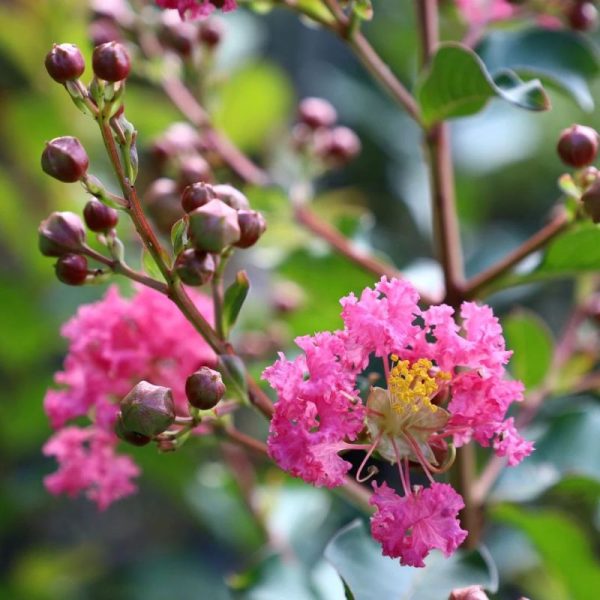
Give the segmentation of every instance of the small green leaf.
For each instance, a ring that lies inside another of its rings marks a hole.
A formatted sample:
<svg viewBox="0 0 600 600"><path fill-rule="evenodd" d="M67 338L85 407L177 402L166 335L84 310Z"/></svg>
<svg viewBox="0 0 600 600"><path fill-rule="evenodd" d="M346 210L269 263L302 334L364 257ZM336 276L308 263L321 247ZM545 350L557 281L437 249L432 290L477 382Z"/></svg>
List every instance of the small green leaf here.
<svg viewBox="0 0 600 600"><path fill-rule="evenodd" d="M143 270L149 275L155 279L164 282L165 280L159 268L154 259L148 250L144 247L142 255L142 262Z"/></svg>
<svg viewBox="0 0 600 600"><path fill-rule="evenodd" d="M545 323L536 315L527 311L521 310L511 314L503 323L504 332L507 342L507 347L514 352L510 364L510 368L515 378L522 380L527 388L533 388L542 383L550 367L553 353L553 343L551 334Z"/></svg>
<svg viewBox="0 0 600 600"><path fill-rule="evenodd" d="M235 281L225 290L223 305L223 325L225 337L234 325L249 291L250 285L246 272L242 270L237 273Z"/></svg>
<svg viewBox="0 0 600 600"><path fill-rule="evenodd" d="M186 238L187 224L187 220L185 217L175 222L171 230L171 240L173 251L176 257L182 250L187 242Z"/></svg>
<svg viewBox="0 0 600 600"><path fill-rule="evenodd" d="M560 190L566 195L570 198L573 198L578 200L581 196L581 191L578 187L570 174L566 173L559 177L558 183Z"/></svg>
<svg viewBox="0 0 600 600"><path fill-rule="evenodd" d="M338 532L325 548L325 558L335 567L356 600L379 600L383 598L431 600L437 600L448 597L452 589L469 585L481 585L494 592L497 587L497 573L491 559L486 551L457 552L447 560L440 553L434 552L426 559L426 567L421 569L400 566L399 562L382 555L381 549L367 533L362 521L356 520Z"/></svg>
<svg viewBox="0 0 600 600"><path fill-rule="evenodd" d="M423 122L428 126L445 119L470 115L477 113L494 97L500 97L519 107L536 111L547 110L550 106L549 100L539 81L535 80L523 82L511 71L503 70L493 79L481 59L470 49L459 44L451 43L441 45L434 56L430 67L418 84L416 94L420 106Z"/></svg>
<svg viewBox="0 0 600 600"><path fill-rule="evenodd" d="M223 382L226 387L226 398L239 400L244 403L248 403L248 391L246 377L246 372L243 361L238 357L234 355L218 355L217 369L222 375Z"/></svg>
<svg viewBox="0 0 600 600"><path fill-rule="evenodd" d="M600 565L595 557L590 541L576 523L565 515L553 510L544 509L524 510L514 505L502 505L492 509L492 517L497 520L514 525L527 534L541 555L547 568L558 578L563 581L569 591L569 597L573 600L587 600L595 596L600 586Z"/></svg>
<svg viewBox="0 0 600 600"><path fill-rule="evenodd" d="M600 228L589 223L563 234L550 244L547 250L542 263L537 270L538 273L549 274L565 274L584 271L595 271L600 269Z"/></svg>
<svg viewBox="0 0 600 600"><path fill-rule="evenodd" d="M371 0L356 0L353 4L352 9L353 13L361 20L368 21L372 20L373 16L373 8Z"/></svg>

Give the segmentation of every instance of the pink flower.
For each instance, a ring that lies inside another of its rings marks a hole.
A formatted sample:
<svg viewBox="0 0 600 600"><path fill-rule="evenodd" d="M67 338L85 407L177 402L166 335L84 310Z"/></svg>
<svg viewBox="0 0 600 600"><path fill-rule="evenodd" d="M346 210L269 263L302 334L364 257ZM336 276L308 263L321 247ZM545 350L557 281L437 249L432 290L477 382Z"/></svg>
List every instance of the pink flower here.
<svg viewBox="0 0 600 600"><path fill-rule="evenodd" d="M157 5L162 8L178 9L182 19L185 18L194 19L208 17L216 8L220 8L224 12L228 12L236 9L237 7L235 0L214 0L214 2L207 0L156 0Z"/></svg>
<svg viewBox="0 0 600 600"><path fill-rule="evenodd" d="M472 25L481 25L489 22L507 19L514 15L515 9L507 0L456 0L457 6L466 21Z"/></svg>
<svg viewBox="0 0 600 600"><path fill-rule="evenodd" d="M60 466L58 471L46 477L44 481L46 488L54 495L63 493L74 497L84 490L89 499L96 502L100 510L104 510L113 502L134 492L136 488L131 479L139 475L139 469L130 457L116 455L114 451L117 440L116 436L107 431L94 427L84 429L76 427L65 427L51 437L43 448L44 455L56 457Z"/></svg>
<svg viewBox="0 0 600 600"><path fill-rule="evenodd" d="M116 287L111 287L101 301L81 307L76 315L63 326L62 333L69 341L69 351L65 361L65 370L57 373L54 380L62 387L48 391L44 401L45 410L54 429L60 429L73 419L88 416L94 425L87 429L69 427L56 434L45 447L45 453L56 457L59 463L59 471L45 480L50 492L73 494L83 490L103 508L119 497L132 493L136 488L128 481L139 472L130 458L114 454L117 440L113 432L119 402L140 379L172 389L178 414L184 416L188 414L185 386L186 377L202 365L214 365L216 356L174 304L165 296L149 288L139 286L131 299L122 298ZM193 293L192 298L203 315L210 319L211 303L207 298ZM73 448L73 455L63 450L70 444Z"/></svg>
<svg viewBox="0 0 600 600"><path fill-rule="evenodd" d="M425 566L423 560L434 547L441 550L447 558L451 555L467 536L467 532L460 528L457 514L465 506L461 496L448 484L433 483L429 488L418 488L410 495L401 498L384 482L380 488L374 483L374 493L370 501L378 509L371 519L371 529L373 537L382 544L384 556L399 558L402 565L421 567Z"/></svg>

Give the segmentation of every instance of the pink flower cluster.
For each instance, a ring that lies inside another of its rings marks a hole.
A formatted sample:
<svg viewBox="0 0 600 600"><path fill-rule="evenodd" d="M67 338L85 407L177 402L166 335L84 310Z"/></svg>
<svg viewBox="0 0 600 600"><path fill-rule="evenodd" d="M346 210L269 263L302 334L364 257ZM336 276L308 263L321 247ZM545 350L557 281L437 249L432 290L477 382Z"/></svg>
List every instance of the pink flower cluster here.
<svg viewBox="0 0 600 600"><path fill-rule="evenodd" d="M512 402L522 400L523 384L506 378L505 366L512 354L505 347L500 324L489 307L465 302L460 309L461 326L455 322L453 308L444 304L421 310L416 290L407 281L382 278L373 289L367 287L358 298L351 294L341 300L344 329L296 339L302 353L290 361L283 355L262 375L278 393L268 441L270 455L283 469L315 485L331 487L341 485L351 465L338 454L352 448L379 450L380 455L398 464L406 495L401 498L387 487L379 488L372 500L379 510L372 520L373 536L382 543L386 554L400 558L402 563L419 566L430 548L437 547L450 554L465 537L455 518L463 502L450 486L434 483L430 488L412 492L409 481L409 463L419 462L432 481L431 472L439 472L435 451L447 451L449 442L459 447L473 439L483 446L492 446L499 456L506 456L510 465L516 464L531 452L534 445L520 437L506 411ZM373 388L365 406L359 395L357 380L374 358L382 359L389 389ZM360 436L370 435L371 445L352 443ZM400 528L394 531L392 521Z"/></svg>
<svg viewBox="0 0 600 600"><path fill-rule="evenodd" d="M157 5L162 8L175 9L179 11L181 18L197 19L206 17L219 7L224 12L228 12L236 9L237 7L235 0L204 0L156 0Z"/></svg>
<svg viewBox="0 0 600 600"><path fill-rule="evenodd" d="M81 307L76 316L63 326L62 334L70 343L64 371L56 373L55 380L61 387L47 392L44 402L45 410L56 432L44 446L44 454L55 457L59 464L59 470L45 479L46 488L53 494L65 493L73 497L83 491L103 509L112 502L136 491L131 479L140 473L130 457L117 455L115 451L118 440L112 429L118 412L118 402L141 379L172 389L177 411L181 415L187 415L185 388L186 377L200 366L214 364L214 354L173 303L163 295L149 288L139 287L131 299L122 298L116 287L111 287L101 301ZM196 294L191 296L202 314L209 319L212 303L203 296ZM93 424L85 428L67 425L68 421L87 416Z"/></svg>

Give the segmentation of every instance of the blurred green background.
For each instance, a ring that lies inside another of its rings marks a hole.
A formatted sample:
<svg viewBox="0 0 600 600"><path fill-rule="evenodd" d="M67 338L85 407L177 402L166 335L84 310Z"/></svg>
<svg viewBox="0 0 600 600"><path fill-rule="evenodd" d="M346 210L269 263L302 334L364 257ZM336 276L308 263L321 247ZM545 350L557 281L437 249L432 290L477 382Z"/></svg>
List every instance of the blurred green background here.
<svg viewBox="0 0 600 600"><path fill-rule="evenodd" d="M240 588L255 580L259 586L241 598L321 598L344 597L331 569L322 559L322 548L337 529L359 514L342 499L289 480L276 469L259 465L257 475L269 524L300 558L292 569L262 551L264 536L245 506L240 481L222 464L220 444L210 440L193 441L175 455L158 455L151 447L131 451L143 469L139 493L100 513L87 501L53 497L45 493L41 479L55 468L52 460L41 457L40 448L51 431L42 410L42 398L67 350L58 328L83 303L100 298L106 286L68 288L55 281L51 260L37 253L37 225L52 209L80 211L86 198L78 185L59 184L42 173L38 162L45 141L60 135L77 135L88 149L94 174L112 182L94 124L76 111L61 87L48 79L42 60L53 42L74 42L90 56L87 3L75 0L3 0L0 5L0 375L3 385L0 406L0 597L18 600L229 598L225 577L245 573L232 581ZM364 152L352 164L319 180L314 210L362 244L390 259L424 289L438 290L441 275L433 259L426 178L418 130L372 82L340 41L278 8L261 16L245 9L223 17L227 33L217 56L218 85L209 100L217 122L239 146L275 169L279 150L286 142L298 99L307 96L327 97L338 109L341 123L352 127L361 137ZM542 454L499 482L485 540L498 565L502 585L496 598L515 599L523 594L542 600L592 599L599 588L600 514L600 410L596 395L553 397L533 431ZM556 180L564 170L553 149L560 131L575 121L600 128L600 116L583 110L567 95L550 87L553 111L534 115L495 100L482 114L453 123L460 219L468 274L476 274L540 227L561 195ZM262 244L242 259L254 285L236 339L254 359L252 370L257 373L274 358L277 346L290 346L293 336L340 326L338 297L372 284L374 278L328 250L292 223L291 210L282 192L246 189L255 207L264 211L271 227ZM416 70L411 4L405 0L397 3L375 2L376 19L364 29L374 45L404 81L413 82ZM561 279L514 288L489 299L503 318L520 306L536 311L554 334L562 327L572 300L573 284ZM135 78L127 89L127 114L138 130L142 172L151 166L144 148L179 116L162 94ZM274 309L278 293L300 299L297 309L283 315ZM242 426L264 437L265 425L248 413ZM600 99L600 82L589 78L592 98ZM445 23L449 37L458 31L450 18Z"/></svg>

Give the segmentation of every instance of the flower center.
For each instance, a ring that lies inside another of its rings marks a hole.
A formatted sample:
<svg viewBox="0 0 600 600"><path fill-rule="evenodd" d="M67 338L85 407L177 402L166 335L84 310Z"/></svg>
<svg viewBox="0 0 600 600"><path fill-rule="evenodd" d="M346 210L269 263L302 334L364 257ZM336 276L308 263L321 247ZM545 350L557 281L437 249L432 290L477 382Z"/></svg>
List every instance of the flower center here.
<svg viewBox="0 0 600 600"><path fill-rule="evenodd" d="M397 355L392 354L390 357L393 365L388 378L388 388L392 409L397 413L402 415L408 411L417 412L424 408L434 413L438 410L438 406L432 403L431 400L439 390L439 380L450 380L450 374L436 369L431 360L422 358L411 364L408 360L400 360Z"/></svg>

